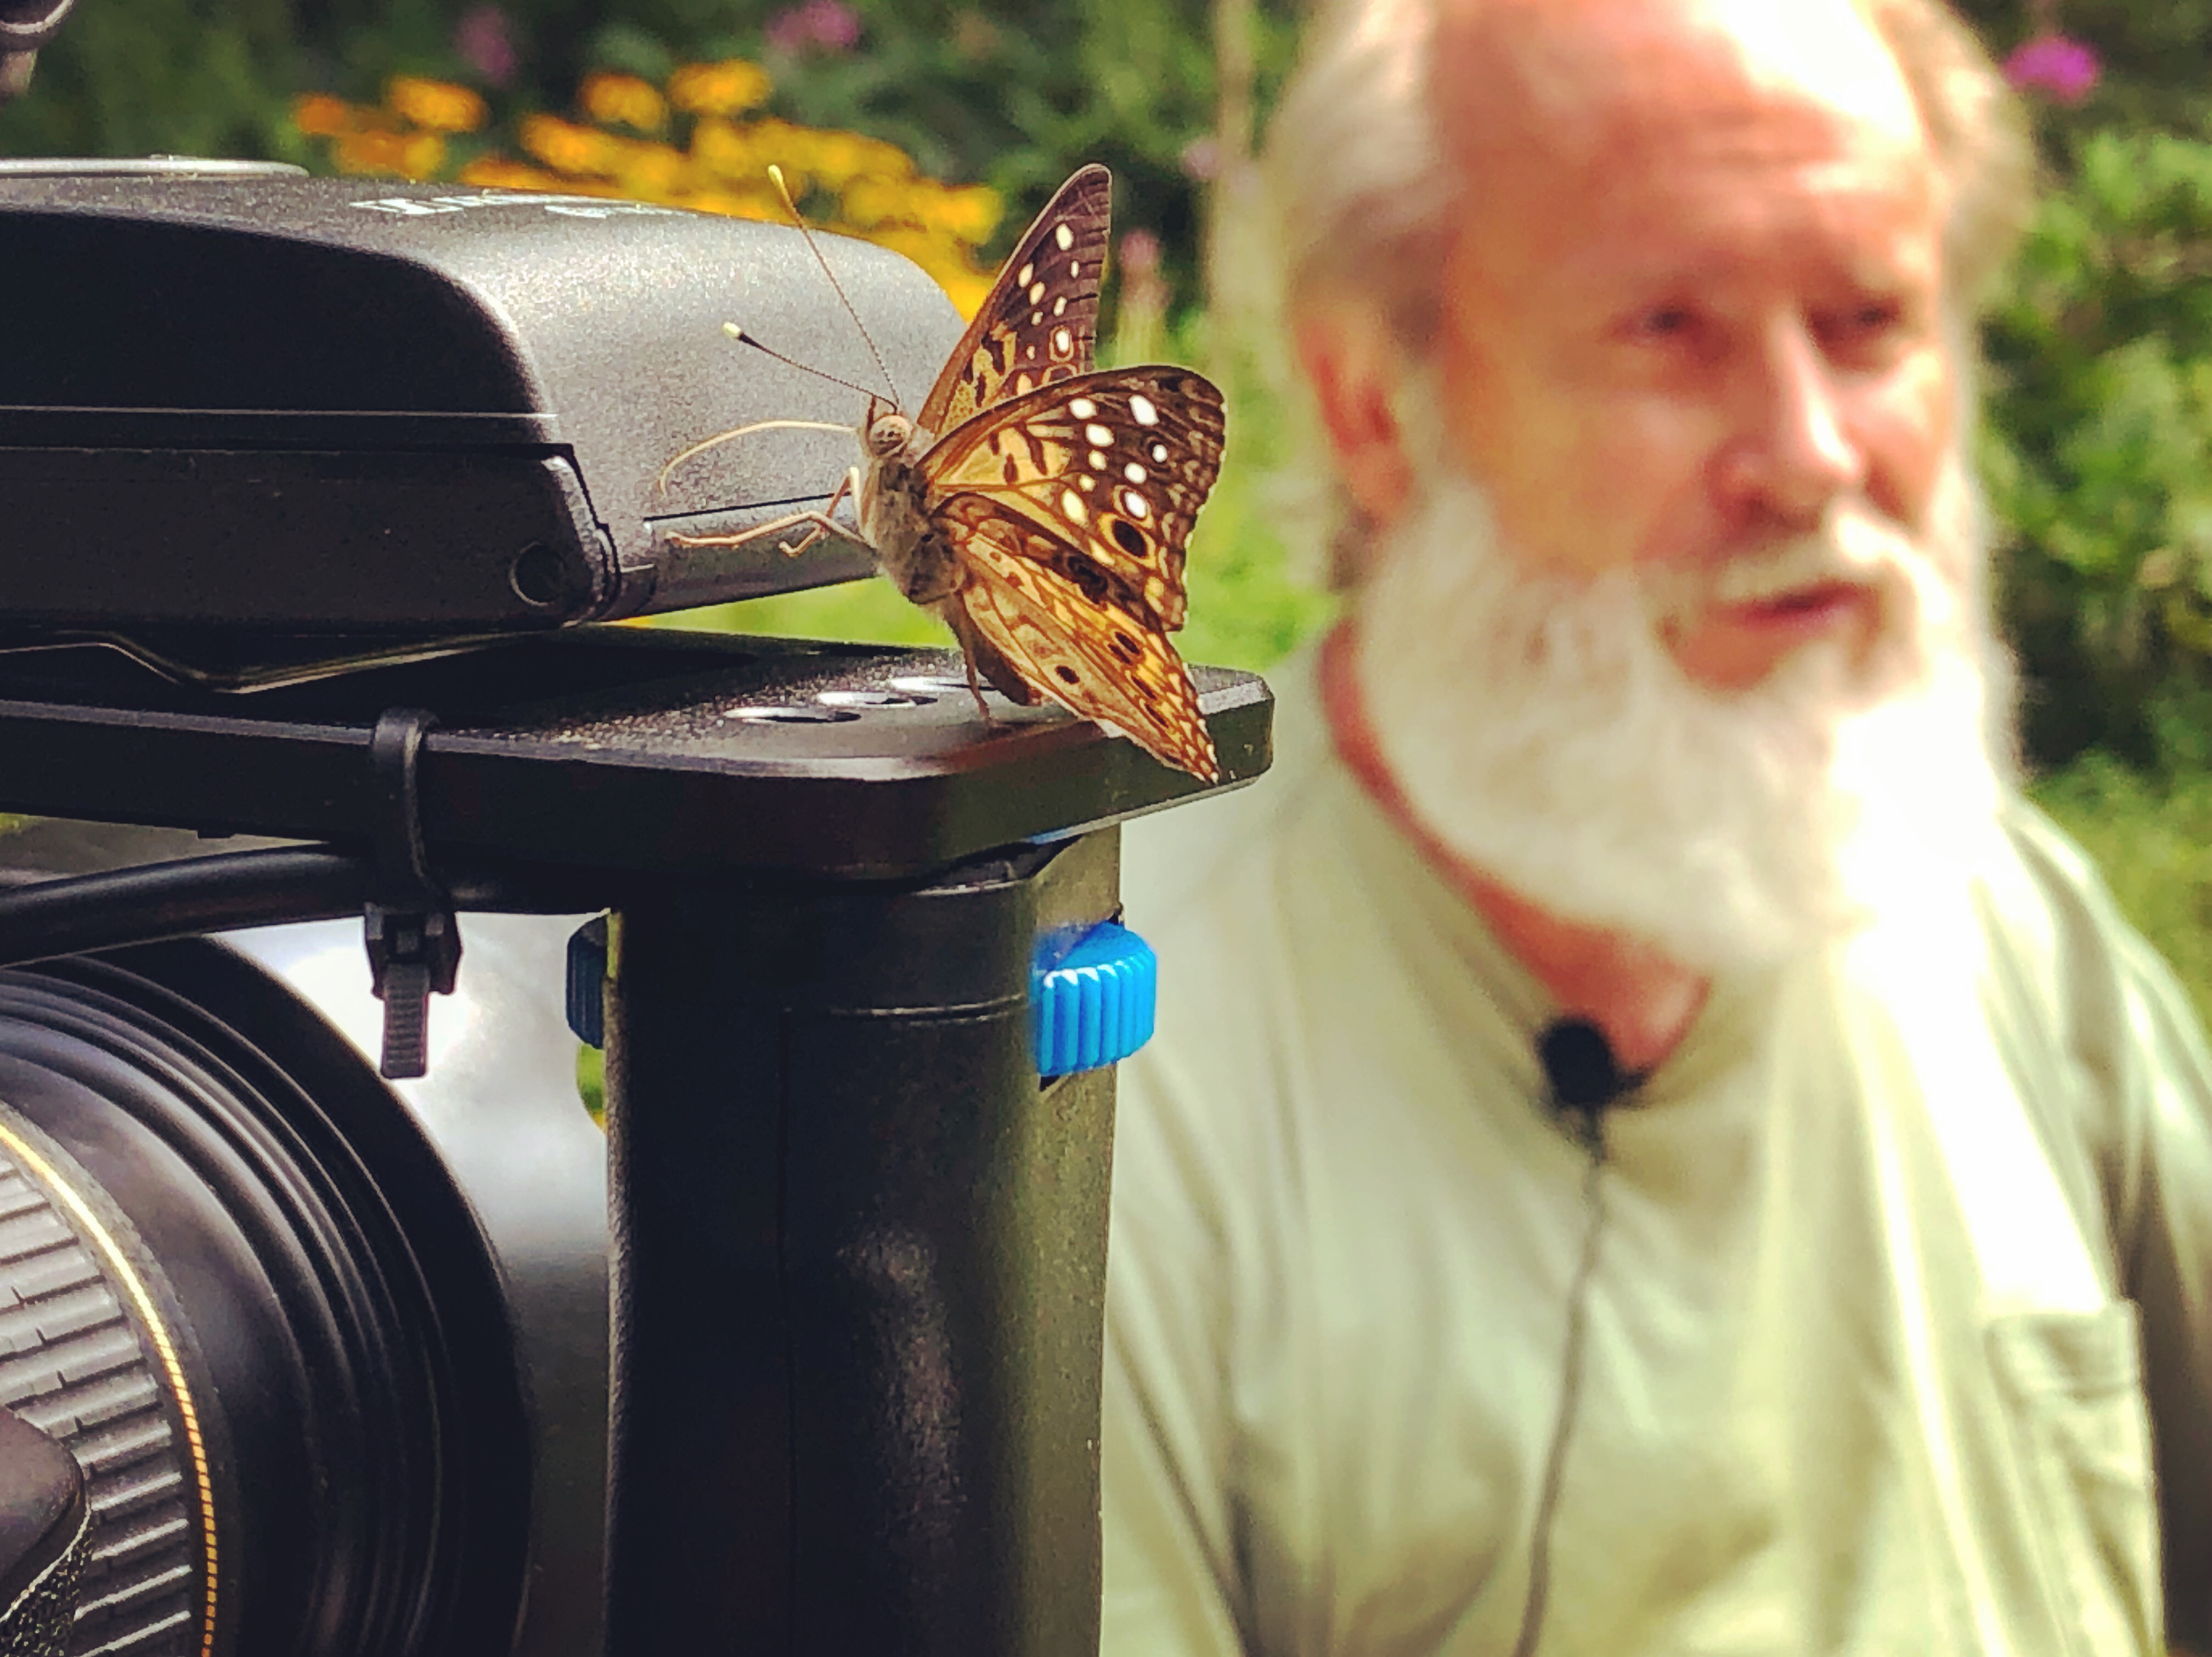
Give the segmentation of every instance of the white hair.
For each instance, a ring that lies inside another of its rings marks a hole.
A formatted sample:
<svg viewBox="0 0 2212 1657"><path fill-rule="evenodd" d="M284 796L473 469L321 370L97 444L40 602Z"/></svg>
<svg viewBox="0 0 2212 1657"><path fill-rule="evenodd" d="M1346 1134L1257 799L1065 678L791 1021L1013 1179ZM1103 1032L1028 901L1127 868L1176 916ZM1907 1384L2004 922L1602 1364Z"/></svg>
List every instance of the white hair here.
<svg viewBox="0 0 2212 1657"><path fill-rule="evenodd" d="M1425 359L1437 331L1438 278L1465 180L1443 149L1432 109L1432 51L1443 0L1320 0L1307 28L1300 65L1283 92L1269 125L1262 158L1279 289L1269 297L1285 336L1295 319L1325 311L1364 314L1413 364ZM1952 306L1968 317L2014 247L2031 207L2034 155L2021 106L1974 34L1943 0L1853 0L1876 28L1899 66L1942 172L1948 203L1944 252ZM1364 530L1350 501L1321 467L1279 492L1289 525L1326 535L1330 586L1350 586ZM1279 388L1316 441L1310 391L1294 373Z"/></svg>

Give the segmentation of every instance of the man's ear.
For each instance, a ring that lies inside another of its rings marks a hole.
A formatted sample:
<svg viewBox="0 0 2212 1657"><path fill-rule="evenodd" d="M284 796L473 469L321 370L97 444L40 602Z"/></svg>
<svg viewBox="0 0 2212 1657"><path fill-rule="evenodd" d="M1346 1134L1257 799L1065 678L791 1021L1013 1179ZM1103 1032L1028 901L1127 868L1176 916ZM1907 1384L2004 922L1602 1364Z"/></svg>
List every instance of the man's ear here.
<svg viewBox="0 0 2212 1657"><path fill-rule="evenodd" d="M1379 318L1352 309L1334 309L1298 319L1293 334L1302 366L1311 387L1340 478L1362 513L1380 531L1389 531L1413 495L1415 474L1396 407L1397 389L1406 369L1403 353Z"/></svg>

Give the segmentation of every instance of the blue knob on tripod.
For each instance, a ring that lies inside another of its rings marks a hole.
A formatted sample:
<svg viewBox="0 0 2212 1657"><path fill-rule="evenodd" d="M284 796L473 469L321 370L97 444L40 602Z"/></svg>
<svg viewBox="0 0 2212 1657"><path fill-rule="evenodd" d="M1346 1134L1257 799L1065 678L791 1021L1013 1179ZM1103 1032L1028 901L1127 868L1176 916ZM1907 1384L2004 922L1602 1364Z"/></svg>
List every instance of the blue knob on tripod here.
<svg viewBox="0 0 2212 1657"><path fill-rule="evenodd" d="M1041 962L1032 972L1031 997L1037 1067L1041 1076L1051 1077L1109 1065L1139 1049L1153 1033L1158 966L1153 950L1140 937L1114 921L1100 922L1048 966Z"/></svg>

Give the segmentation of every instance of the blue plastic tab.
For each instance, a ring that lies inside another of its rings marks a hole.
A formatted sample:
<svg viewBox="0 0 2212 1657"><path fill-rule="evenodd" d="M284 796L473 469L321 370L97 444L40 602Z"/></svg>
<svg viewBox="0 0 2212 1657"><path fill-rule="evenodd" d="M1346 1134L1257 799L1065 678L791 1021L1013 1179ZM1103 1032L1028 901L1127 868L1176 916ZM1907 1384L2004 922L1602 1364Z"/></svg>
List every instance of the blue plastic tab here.
<svg viewBox="0 0 2212 1657"><path fill-rule="evenodd" d="M1031 986L1036 1065L1041 1076L1050 1077L1103 1067L1134 1053L1153 1033L1158 986L1158 962L1153 950L1141 938L1115 922L1101 922L1052 964L1034 968Z"/></svg>

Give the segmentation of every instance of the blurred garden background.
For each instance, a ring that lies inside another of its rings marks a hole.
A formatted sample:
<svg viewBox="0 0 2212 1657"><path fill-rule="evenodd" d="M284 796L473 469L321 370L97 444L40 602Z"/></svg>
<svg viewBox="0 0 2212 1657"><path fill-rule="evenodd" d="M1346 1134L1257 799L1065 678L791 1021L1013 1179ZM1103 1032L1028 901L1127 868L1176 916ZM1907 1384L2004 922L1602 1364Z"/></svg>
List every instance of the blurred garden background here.
<svg viewBox="0 0 2212 1657"><path fill-rule="evenodd" d="M1008 243L1068 172L1094 160L1115 170L1116 252L1103 339L1108 360L1184 360L1221 379L1231 398L1230 462L1193 543L1188 657L1263 670L1328 616L1328 603L1301 581L1267 508L1286 440L1249 292L1253 140L1291 57L1301 0L82 0L22 99L0 107L0 155L186 154L276 158L323 171L641 197L753 216L781 217L764 168L780 162L814 222L905 251L971 309ZM1967 14L2033 108L2047 184L2041 212L1984 325L1988 398L1980 461L2000 533L1999 606L2025 672L2027 751L2037 796L2084 844L2212 1018L2212 0L1964 0ZM690 615L683 624L942 644L933 624L878 580Z"/></svg>

